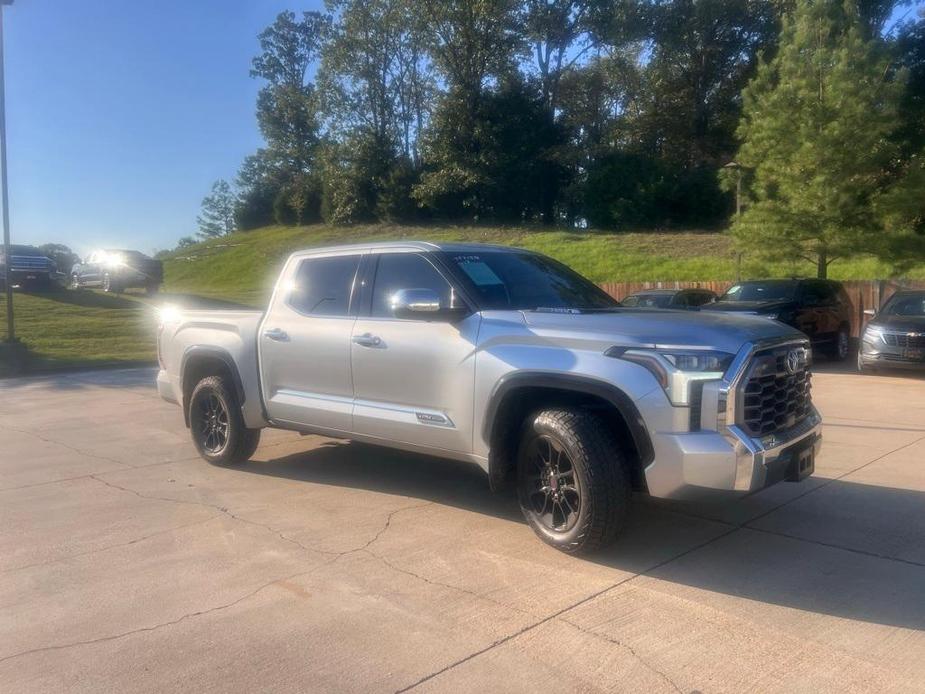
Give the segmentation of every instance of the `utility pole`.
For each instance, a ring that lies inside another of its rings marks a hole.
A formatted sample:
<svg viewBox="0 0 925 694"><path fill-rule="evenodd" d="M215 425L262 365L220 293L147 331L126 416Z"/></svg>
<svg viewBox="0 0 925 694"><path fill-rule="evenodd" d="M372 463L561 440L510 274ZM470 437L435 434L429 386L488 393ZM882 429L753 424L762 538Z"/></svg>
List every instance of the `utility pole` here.
<svg viewBox="0 0 925 694"><path fill-rule="evenodd" d="M2 189L2 213L5 271L6 312L7 320L7 342L15 342L15 332L11 270L12 261L9 216L8 177L7 168L7 144L5 113L5 86L4 63L3 26L3 12L4 6L11 5L14 0L0 0L0 173Z"/></svg>
<svg viewBox="0 0 925 694"><path fill-rule="evenodd" d="M736 160L725 164L723 168L736 171L736 195L735 202L736 206L735 219L737 223L741 220L741 205L742 183L742 166ZM742 253L740 250L736 255L736 266L737 282L741 281L741 273Z"/></svg>

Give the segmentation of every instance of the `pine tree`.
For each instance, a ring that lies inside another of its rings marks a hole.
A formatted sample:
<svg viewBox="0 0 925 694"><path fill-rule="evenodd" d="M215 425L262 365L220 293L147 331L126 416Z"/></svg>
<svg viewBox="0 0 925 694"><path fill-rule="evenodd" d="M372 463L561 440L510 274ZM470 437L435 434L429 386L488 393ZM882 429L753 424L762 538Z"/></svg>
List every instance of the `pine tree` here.
<svg viewBox="0 0 925 694"><path fill-rule="evenodd" d="M761 65L754 80L743 93L744 111L738 134L743 143L736 159L747 170L749 204L732 229L742 245L766 256L795 260L801 257L816 264L818 277L826 277L828 265L835 259L862 253L888 253L890 227L884 221L891 185L895 180L896 148L889 136L898 128L897 108L903 90L903 74L891 75L888 58L877 39L867 40L853 3L828 0L799 0L792 15L785 20L777 56Z"/></svg>
<svg viewBox="0 0 925 694"><path fill-rule="evenodd" d="M234 212L235 198L230 186L225 180L220 179L212 185L211 193L204 198L201 205L201 214L196 218L199 228L198 235L203 238L210 238L225 235L235 230Z"/></svg>

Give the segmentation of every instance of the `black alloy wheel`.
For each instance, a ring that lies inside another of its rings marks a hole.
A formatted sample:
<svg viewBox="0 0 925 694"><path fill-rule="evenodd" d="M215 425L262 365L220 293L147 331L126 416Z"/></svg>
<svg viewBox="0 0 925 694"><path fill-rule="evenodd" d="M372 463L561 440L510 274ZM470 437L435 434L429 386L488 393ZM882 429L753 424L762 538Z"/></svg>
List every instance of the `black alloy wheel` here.
<svg viewBox="0 0 925 694"><path fill-rule="evenodd" d="M538 522L550 531L561 533L570 530L578 520L581 507L580 483L575 473L574 466L562 443L547 434L532 438L526 453L528 467L525 471L526 499Z"/></svg>

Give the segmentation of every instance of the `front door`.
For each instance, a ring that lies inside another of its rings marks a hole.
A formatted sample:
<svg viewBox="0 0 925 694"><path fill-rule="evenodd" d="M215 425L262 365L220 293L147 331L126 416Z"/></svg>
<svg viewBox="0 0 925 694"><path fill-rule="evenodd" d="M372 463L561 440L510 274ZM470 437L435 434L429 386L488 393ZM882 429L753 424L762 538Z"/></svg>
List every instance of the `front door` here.
<svg viewBox="0 0 925 694"><path fill-rule="evenodd" d="M287 271L260 329L259 342L262 389L268 415L272 421L347 432L351 429L353 391L350 358L351 333L355 320L351 306L354 284L362 255L313 256L294 261L298 266Z"/></svg>
<svg viewBox="0 0 925 694"><path fill-rule="evenodd" d="M441 306L458 305L461 300L449 282L424 254L413 252L389 252L372 258L375 272L370 299L362 306L353 330L351 349L355 397L353 426L356 433L443 450L469 453L472 449L473 393L475 348L480 318L477 312L456 320L397 319L392 315L389 298L400 289L431 289L441 297Z"/></svg>

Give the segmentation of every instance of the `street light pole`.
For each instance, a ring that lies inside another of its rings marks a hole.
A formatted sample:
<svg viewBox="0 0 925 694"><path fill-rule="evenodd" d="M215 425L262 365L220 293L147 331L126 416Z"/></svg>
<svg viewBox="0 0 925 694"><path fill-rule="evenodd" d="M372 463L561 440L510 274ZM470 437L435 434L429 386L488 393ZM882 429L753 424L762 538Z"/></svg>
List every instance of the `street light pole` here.
<svg viewBox="0 0 925 694"><path fill-rule="evenodd" d="M0 195L2 199L2 213L5 271L5 280L7 327L7 341L13 343L15 338L12 283L11 278L11 266L12 262L9 217L8 179L7 168L7 144L5 114L5 87L4 64L3 25L3 7L12 4L13 0L1 0L0 5L0 172L2 191Z"/></svg>

